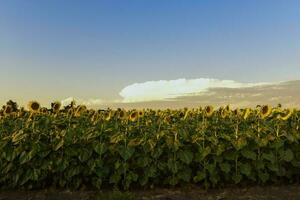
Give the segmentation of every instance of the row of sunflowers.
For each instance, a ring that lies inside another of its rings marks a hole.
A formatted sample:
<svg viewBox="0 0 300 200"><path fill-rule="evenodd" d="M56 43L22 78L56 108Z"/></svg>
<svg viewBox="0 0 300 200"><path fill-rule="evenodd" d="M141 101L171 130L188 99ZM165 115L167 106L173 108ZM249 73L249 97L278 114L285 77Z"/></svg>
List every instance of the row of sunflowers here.
<svg viewBox="0 0 300 200"><path fill-rule="evenodd" d="M151 109L132 110L118 109L90 109L83 105L77 105L73 102L66 106L62 106L60 102L52 102L49 108L43 107L36 101L29 102L26 108L19 107L16 102L8 101L0 111L0 188L44 188L51 187L70 188L74 189L88 187L101 188L113 185L127 189L134 187L154 187L164 185L180 185L194 183L207 188L227 185L249 183L254 184L297 182L300 177L300 129L300 110L293 108L283 108L279 105L274 108L268 105L258 106L254 108L238 108L232 109L229 105L216 108L209 106L193 108L155 110Z"/></svg>

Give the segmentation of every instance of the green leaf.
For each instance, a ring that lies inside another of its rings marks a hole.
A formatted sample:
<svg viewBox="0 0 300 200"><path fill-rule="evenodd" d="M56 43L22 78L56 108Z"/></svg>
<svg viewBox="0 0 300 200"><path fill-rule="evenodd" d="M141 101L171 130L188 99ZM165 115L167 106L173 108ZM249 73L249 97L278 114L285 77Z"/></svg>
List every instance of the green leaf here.
<svg viewBox="0 0 300 200"><path fill-rule="evenodd" d="M61 139L54 147L54 151L56 151L61 148L64 144L64 139Z"/></svg>
<svg viewBox="0 0 300 200"><path fill-rule="evenodd" d="M193 158L193 153L191 151L187 150L181 150L178 152L178 156L180 160L186 164L190 164L192 162Z"/></svg>
<svg viewBox="0 0 300 200"><path fill-rule="evenodd" d="M80 149L78 158L79 158L80 161L83 162L87 161L90 157L92 153L93 152L86 149Z"/></svg>
<svg viewBox="0 0 300 200"><path fill-rule="evenodd" d="M241 173L247 176L250 176L252 168L250 164L246 163L244 163L240 165L240 169Z"/></svg>
<svg viewBox="0 0 300 200"><path fill-rule="evenodd" d="M195 183L199 182L205 179L206 178L206 174L204 170L202 171L198 171L197 174L193 179Z"/></svg>
<svg viewBox="0 0 300 200"><path fill-rule="evenodd" d="M126 161L131 158L133 154L135 151L135 149L134 148L126 147L128 148L123 147L118 149L120 150L118 151L122 158Z"/></svg>
<svg viewBox="0 0 300 200"><path fill-rule="evenodd" d="M243 149L241 152L241 153L245 158L253 160L256 160L256 153L247 149Z"/></svg>
<svg viewBox="0 0 300 200"><path fill-rule="evenodd" d="M294 155L292 151L290 150L292 149L288 149L284 151L281 153L280 151L281 155L281 159L287 162L291 162L294 158Z"/></svg>
<svg viewBox="0 0 300 200"><path fill-rule="evenodd" d="M220 163L219 165L222 171L226 173L227 174L230 172L231 168L230 164L226 162L222 162L224 163Z"/></svg>
<svg viewBox="0 0 300 200"><path fill-rule="evenodd" d="M236 174L232 176L232 180L236 183L234 184L240 183L241 179L242 181L242 176L240 174Z"/></svg>
<svg viewBox="0 0 300 200"><path fill-rule="evenodd" d="M20 155L20 159L19 157L20 164L23 164L31 160L35 154L35 151L33 150L29 152L23 151Z"/></svg>
<svg viewBox="0 0 300 200"><path fill-rule="evenodd" d="M102 155L106 152L107 148L108 147L104 144L106 143L98 143L98 144L94 146L94 150L97 154L101 156Z"/></svg>
<svg viewBox="0 0 300 200"><path fill-rule="evenodd" d="M259 179L264 183L268 181L269 179L269 174L266 172L259 171L258 174Z"/></svg>
<svg viewBox="0 0 300 200"><path fill-rule="evenodd" d="M189 168L185 168L185 169L181 171L178 173L178 177L182 180L186 181L184 182L189 182L191 178L192 172L193 171Z"/></svg>
<svg viewBox="0 0 300 200"><path fill-rule="evenodd" d="M121 181L121 175L119 173L115 173L110 177L109 182L110 183L114 183L115 184L119 183L120 179Z"/></svg>
<svg viewBox="0 0 300 200"><path fill-rule="evenodd" d="M274 163L276 161L276 157L275 157L274 153L270 152L268 153L263 153L261 157L263 159L270 161L272 163Z"/></svg>

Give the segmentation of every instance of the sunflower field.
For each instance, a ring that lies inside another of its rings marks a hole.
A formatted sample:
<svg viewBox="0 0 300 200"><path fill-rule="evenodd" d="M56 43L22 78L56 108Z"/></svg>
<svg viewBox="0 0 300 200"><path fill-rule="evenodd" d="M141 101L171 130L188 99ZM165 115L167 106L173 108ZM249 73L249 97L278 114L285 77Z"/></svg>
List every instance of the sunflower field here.
<svg viewBox="0 0 300 200"><path fill-rule="evenodd" d="M298 182L300 177L300 111L292 108L273 107L266 105L254 108L232 109L228 106L217 108L209 106L190 109L186 108L174 110L169 109L161 110L146 109L142 110L107 109L103 110L88 109L85 105L77 105L73 102L63 108L59 102L52 103L50 108L41 107L39 103L35 101L30 102L27 108L19 107L14 101L8 101L0 111L0 188L7 189L38 189L52 187L77 189L86 187L101 188L116 186L122 188L168 186L180 185L193 183L206 188L215 187L220 187L232 184L257 184Z"/></svg>

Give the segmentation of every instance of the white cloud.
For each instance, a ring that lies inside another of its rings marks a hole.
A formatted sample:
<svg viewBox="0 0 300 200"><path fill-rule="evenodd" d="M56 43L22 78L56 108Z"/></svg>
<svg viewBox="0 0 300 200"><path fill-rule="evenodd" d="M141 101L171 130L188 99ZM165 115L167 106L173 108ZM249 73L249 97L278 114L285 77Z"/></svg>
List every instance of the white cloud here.
<svg viewBox="0 0 300 200"><path fill-rule="evenodd" d="M258 86L264 85L268 85L268 83L243 83L231 80L223 80L204 78L200 78L198 79L184 79L170 80L150 81L142 83L135 83L126 87L119 93L123 98L124 103L152 101L159 101L182 96L190 96L202 94L206 94L210 89L217 88L242 88Z"/></svg>

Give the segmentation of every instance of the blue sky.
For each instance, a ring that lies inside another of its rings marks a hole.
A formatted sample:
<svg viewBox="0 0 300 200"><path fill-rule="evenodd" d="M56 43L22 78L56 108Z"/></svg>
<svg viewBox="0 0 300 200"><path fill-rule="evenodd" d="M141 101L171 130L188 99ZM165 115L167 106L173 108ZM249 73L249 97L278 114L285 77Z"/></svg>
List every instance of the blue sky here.
<svg viewBox="0 0 300 200"><path fill-rule="evenodd" d="M1 96L0 101L5 101L10 98L22 101L37 99L43 102L70 97L85 99L104 99L109 102L121 99L120 92L125 88L135 83L141 83L149 81L186 79L213 78L221 80L232 80L243 83L271 82L293 80L298 80L300 76L300 1L287 0L266 0L262 1L256 0L247 1L233 0L222 1L214 0L201 1L163 0L142 1L138 0L128 1L124 0L90 1L68 0L64 1L54 0L39 1L35 0L5 0L0 2L0 68L1 72L0 87Z"/></svg>

